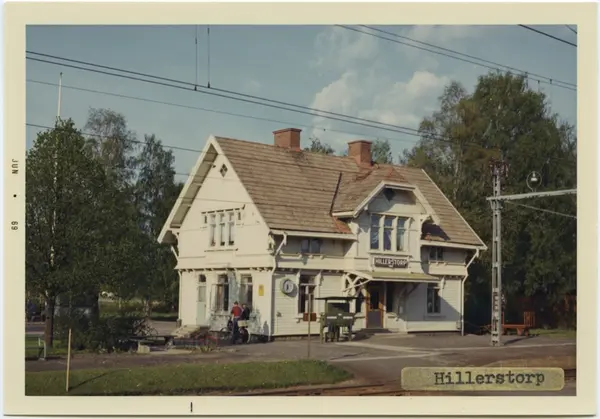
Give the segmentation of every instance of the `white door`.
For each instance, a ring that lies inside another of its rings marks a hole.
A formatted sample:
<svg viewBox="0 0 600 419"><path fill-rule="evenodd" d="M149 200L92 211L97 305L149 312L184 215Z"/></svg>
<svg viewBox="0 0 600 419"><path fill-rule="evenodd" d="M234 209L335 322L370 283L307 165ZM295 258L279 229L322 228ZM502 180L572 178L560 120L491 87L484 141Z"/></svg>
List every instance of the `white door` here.
<svg viewBox="0 0 600 419"><path fill-rule="evenodd" d="M206 278L204 275L200 275L198 282L197 290L196 313L196 325L204 325L206 322L206 311L207 293Z"/></svg>

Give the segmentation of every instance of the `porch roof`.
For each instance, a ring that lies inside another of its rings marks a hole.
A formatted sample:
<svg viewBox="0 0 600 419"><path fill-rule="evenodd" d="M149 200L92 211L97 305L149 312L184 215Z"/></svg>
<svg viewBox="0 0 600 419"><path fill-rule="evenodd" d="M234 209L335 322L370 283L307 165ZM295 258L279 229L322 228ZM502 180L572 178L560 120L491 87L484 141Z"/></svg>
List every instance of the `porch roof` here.
<svg viewBox="0 0 600 419"><path fill-rule="evenodd" d="M373 281L394 282L430 283L436 284L441 282L441 278L423 273L411 272L399 272L377 271L372 272L358 271L348 271L346 272L355 277L355 281L351 281L351 285L344 290L347 290L359 286L364 285L369 282Z"/></svg>
<svg viewBox="0 0 600 419"><path fill-rule="evenodd" d="M433 282L435 283L440 282L441 278L430 275L423 273L402 273L392 272L377 271L369 273L373 281L398 282Z"/></svg>

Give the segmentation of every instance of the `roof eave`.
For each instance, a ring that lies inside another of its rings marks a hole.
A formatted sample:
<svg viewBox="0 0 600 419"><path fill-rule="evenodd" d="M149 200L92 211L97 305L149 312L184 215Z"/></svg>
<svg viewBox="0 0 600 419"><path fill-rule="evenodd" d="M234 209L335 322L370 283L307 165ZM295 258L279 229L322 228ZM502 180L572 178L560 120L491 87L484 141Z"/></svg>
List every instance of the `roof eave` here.
<svg viewBox="0 0 600 419"><path fill-rule="evenodd" d="M197 175L203 163L208 162L207 157L211 158L210 163L212 163L218 154L223 154L219 146L213 135L210 135L201 153L196 162L166 220L157 239L160 244L169 244L173 242L171 230L175 228L173 222L176 216L184 206L190 207L195 196L205 179L205 175L198 180ZM187 214L187 210L181 215L181 219L175 224L181 225ZM216 153L208 153L211 147L215 149ZM187 195L193 195L191 198Z"/></svg>

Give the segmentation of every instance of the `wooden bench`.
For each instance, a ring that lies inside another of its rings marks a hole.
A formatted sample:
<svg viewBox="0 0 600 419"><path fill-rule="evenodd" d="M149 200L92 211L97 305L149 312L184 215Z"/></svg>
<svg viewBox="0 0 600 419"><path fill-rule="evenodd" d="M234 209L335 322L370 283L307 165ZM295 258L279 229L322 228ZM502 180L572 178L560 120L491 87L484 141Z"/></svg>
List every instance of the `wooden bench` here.
<svg viewBox="0 0 600 419"><path fill-rule="evenodd" d="M528 326L524 324L503 324L502 327L503 335L507 334L508 330L515 330L518 336L529 336L529 326Z"/></svg>

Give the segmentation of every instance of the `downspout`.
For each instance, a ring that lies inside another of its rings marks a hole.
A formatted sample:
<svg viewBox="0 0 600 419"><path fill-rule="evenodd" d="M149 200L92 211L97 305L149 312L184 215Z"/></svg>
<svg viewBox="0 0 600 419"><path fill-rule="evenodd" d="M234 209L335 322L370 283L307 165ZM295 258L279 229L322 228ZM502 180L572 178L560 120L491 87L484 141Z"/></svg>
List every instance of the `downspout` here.
<svg viewBox="0 0 600 419"><path fill-rule="evenodd" d="M182 312L182 300L181 302L182 296L182 277L181 270L177 270L179 280L178 301L178 323L179 323L178 327L179 327L183 326L182 321L181 310Z"/></svg>
<svg viewBox="0 0 600 419"><path fill-rule="evenodd" d="M182 325L182 319L181 315L182 305L182 277L181 270L177 268L178 277L179 281L178 298L178 318L177 322L179 327L183 326ZM179 262L179 257L174 245L170 245L170 249L175 257L178 265Z"/></svg>
<svg viewBox="0 0 600 419"><path fill-rule="evenodd" d="M274 273L277 268L277 260L278 256L281 252L283 246L287 244L287 233L283 231L283 237L282 241L275 251L273 255L273 266L270 272L270 284L272 288L274 281ZM269 334L268 338L270 339L271 335L273 334L273 330L275 321L274 322L275 317L273 311L273 306L274 302L271 300L271 313L270 318L271 322L271 326L269 329ZM274 298L272 294L271 298Z"/></svg>
<svg viewBox="0 0 600 419"><path fill-rule="evenodd" d="M461 305L461 336L464 336L464 286L469 274L468 273L468 269L469 267L475 259L479 257L480 249L476 249L475 253L466 266L466 271L467 271L464 277L461 282L461 286L459 291L460 293L461 299L460 297Z"/></svg>

